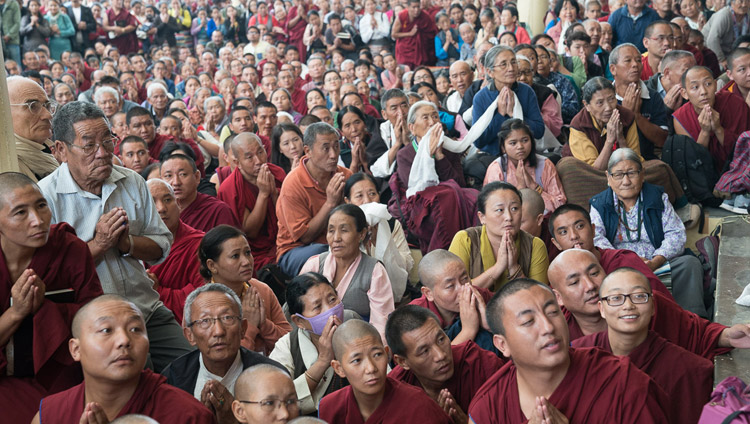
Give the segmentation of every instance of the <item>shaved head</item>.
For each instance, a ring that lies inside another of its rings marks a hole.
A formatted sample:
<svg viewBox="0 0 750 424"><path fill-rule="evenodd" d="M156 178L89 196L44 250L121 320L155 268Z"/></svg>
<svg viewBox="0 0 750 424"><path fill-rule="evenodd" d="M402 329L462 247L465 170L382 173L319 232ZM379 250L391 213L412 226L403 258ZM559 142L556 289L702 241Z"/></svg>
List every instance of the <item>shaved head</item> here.
<svg viewBox="0 0 750 424"><path fill-rule="evenodd" d="M617 269L606 276L602 282L600 286L599 291L600 295L605 292L612 283L621 277L626 276L622 274L630 274L628 277L639 281L639 283L650 291L651 293L652 289L650 283L648 279L644 274L637 270L629 267L623 267Z"/></svg>
<svg viewBox="0 0 750 424"><path fill-rule="evenodd" d="M147 416L138 414L130 414L117 418L109 424L159 424L157 421Z"/></svg>
<svg viewBox="0 0 750 424"><path fill-rule="evenodd" d="M540 214L544 213L545 208L544 201L540 194L535 190L525 188L520 190L521 194L523 209L528 211L535 217Z"/></svg>
<svg viewBox="0 0 750 424"><path fill-rule="evenodd" d="M359 339L370 337L382 344L382 340L380 335L376 328L367 322L360 320L348 320L339 326L334 333L332 340L332 346L334 351L334 355L337 360L341 361L343 356L346 352L348 345L352 342Z"/></svg>
<svg viewBox="0 0 750 424"><path fill-rule="evenodd" d="M24 174L16 172L5 172L0 174L0 210L4 209L6 202L6 196L17 189L31 186L41 194L41 191L37 184L30 178Z"/></svg>
<svg viewBox="0 0 750 424"><path fill-rule="evenodd" d="M300 417L295 419L288 422L288 424L326 424L326 422L320 419L312 417Z"/></svg>
<svg viewBox="0 0 750 424"><path fill-rule="evenodd" d="M143 320L143 314L134 304L123 297L115 294L104 294L90 301L78 310L73 319L72 326L72 334L74 338L79 338L81 331L82 324L87 320L90 319L89 314L90 310L97 305L106 302L113 302L111 301L121 302L130 305L135 310L136 310Z"/></svg>
<svg viewBox="0 0 750 424"><path fill-rule="evenodd" d="M257 143L263 149L263 144L259 137L255 133L244 132L235 136L230 143L231 149L234 155L238 157L241 155L240 149L245 149L249 146L252 146L253 143Z"/></svg>
<svg viewBox="0 0 750 424"><path fill-rule="evenodd" d="M504 285L492 298L486 307L486 313L488 324L493 333L497 335L505 335L505 327L503 323L503 319L506 299L514 294L524 290L529 290L534 287L541 287L545 290L550 292L554 299L554 294L549 286L535 280L527 278L518 278Z"/></svg>
<svg viewBox="0 0 750 424"><path fill-rule="evenodd" d="M575 248L562 251L550 264L548 271L548 277L550 284L553 288L557 288L558 285L562 285L565 281L566 273L570 269L569 265L572 263L579 262L582 260L590 261L592 258L594 262L598 263L596 256L591 252L587 250Z"/></svg>
<svg viewBox="0 0 750 424"><path fill-rule="evenodd" d="M270 376L280 376L292 382L292 381L288 374L283 370L276 366L268 364L258 364L244 370L238 378L235 384L235 398L240 399L247 399L252 396L254 389L262 386L261 382L265 381Z"/></svg>
<svg viewBox="0 0 750 424"><path fill-rule="evenodd" d="M420 262L418 272L420 280L424 286L433 289L436 279L435 277L439 276L447 265L454 262L459 262L464 265L463 261L456 255L448 250L440 249L436 249L425 255Z"/></svg>

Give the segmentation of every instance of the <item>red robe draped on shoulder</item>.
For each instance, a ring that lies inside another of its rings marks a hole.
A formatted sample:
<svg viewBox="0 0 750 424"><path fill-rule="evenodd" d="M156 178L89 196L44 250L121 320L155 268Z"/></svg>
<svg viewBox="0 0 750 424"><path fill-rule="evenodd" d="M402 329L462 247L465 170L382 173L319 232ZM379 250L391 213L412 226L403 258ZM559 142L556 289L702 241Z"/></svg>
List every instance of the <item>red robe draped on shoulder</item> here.
<svg viewBox="0 0 750 424"><path fill-rule="evenodd" d="M238 222L243 223L246 211L253 211L259 191L258 187L246 181L238 166L225 182L219 187L218 198L228 204ZM278 230L278 220L276 214L276 203L270 199L267 203L264 223L257 236L253 238L247 237L255 260L254 265L256 271L267 264L276 262L276 241ZM268 162L268 166L276 181L276 187L279 191L286 174L283 169Z"/></svg>
<svg viewBox="0 0 750 424"><path fill-rule="evenodd" d="M688 351L710 360L716 356L727 352L732 349L718 347L718 342L721 335L726 326L708 321L691 312L684 310L677 304L659 292L654 292L654 314L649 328L667 340ZM568 324L571 342L585 336L572 313L563 307L563 311Z"/></svg>
<svg viewBox="0 0 750 424"><path fill-rule="evenodd" d="M632 351L628 356L632 363L651 377L657 385L662 388L671 401L666 407L668 411L672 422L691 424L697 423L703 409L703 405L709 401L713 386L714 367L712 361L694 354L671 343L654 332L650 330L646 340ZM613 353L607 332L601 332L578 339L572 343L572 347L597 347L609 353Z"/></svg>
<svg viewBox="0 0 750 424"><path fill-rule="evenodd" d="M414 36L396 39L395 55L398 63L407 65L412 69L422 65L430 65L435 63L434 38L438 31L433 19L426 11L421 11L417 18L412 21L409 17L408 10L403 10L398 14L398 18L401 24L401 28L399 32L406 33L410 32L415 25L418 27L417 32Z"/></svg>
<svg viewBox="0 0 750 424"><path fill-rule="evenodd" d="M225 224L240 228L240 225L228 204L214 197L198 192L194 201L181 211L180 218L183 222L196 229L206 232L219 225Z"/></svg>
<svg viewBox="0 0 750 424"><path fill-rule="evenodd" d="M444 388L448 389L463 411L468 411L469 406L475 394L479 389L506 361L493 353L481 348L472 341L468 341L451 347L453 355L454 372L452 377L445 383ZM389 374L391 378L421 388L421 384L415 374L410 370L406 370L397 365Z"/></svg>
<svg viewBox="0 0 750 424"><path fill-rule="evenodd" d="M80 366L73 361L68 350L68 341L71 336L71 325L73 317L81 306L103 293L93 260L87 245L75 235L74 229L66 223L52 225L47 243L35 252L29 265L45 284L47 293L58 290L73 289L73 303L56 303L47 298L33 317L32 355L34 377L6 377L8 364L5 346L0 347L0 409L3 417L0 421L12 423L26 423L32 420L42 396L70 388L82 381ZM4 256L0 250L0 303L3 312L10 306L12 282ZM30 353L15 351L16 357Z"/></svg>
<svg viewBox="0 0 750 424"><path fill-rule="evenodd" d="M674 299L671 293L664 284L635 252L624 249L605 249L595 248L600 252L601 256L599 261L604 271L608 274L622 267L628 267L636 269L646 276L651 286L652 290L657 291L665 295L670 301Z"/></svg>
<svg viewBox="0 0 750 424"><path fill-rule="evenodd" d="M119 413L117 417L132 414L140 414L148 416L156 420L161 424L215 424L216 420L213 414L190 394L166 383L166 378L149 370L143 370L137 387L131 398ZM40 405L40 424L78 424L85 406L85 382L66 391L44 398Z"/></svg>
<svg viewBox="0 0 750 424"><path fill-rule="evenodd" d="M292 6L294 7L289 7L285 28L289 37L289 43L297 47L300 58L300 62L305 63L306 59L306 52L307 48L303 42L304 33L307 23L305 19L300 18L295 25L290 25L290 23L298 14L298 6ZM307 10L303 10L303 14L307 12Z"/></svg>
<svg viewBox="0 0 750 424"><path fill-rule="evenodd" d="M351 386L346 387L324 397L319 404L319 417L329 424L397 424L413 423L452 424L452 420L448 416L438 405L421 390L409 384L403 383L388 377L386 383L385 392L381 404L365 422L362 416Z"/></svg>
<svg viewBox="0 0 750 424"><path fill-rule="evenodd" d="M157 134L152 142L147 144L148 145L149 153L152 163L158 162L159 156L166 143L171 141L176 143L181 142L189 145L194 152L196 158L195 163L198 170L201 174L201 177L205 177L205 169L204 158L200 149L196 142L191 139L178 139L169 135ZM119 143L115 147L114 155L120 156L120 147Z"/></svg>
<svg viewBox="0 0 750 424"><path fill-rule="evenodd" d="M188 295L194 290L204 284L203 277L199 274L200 263L198 259L198 249L205 232L195 229L180 221L170 252L164 262L149 268L149 272L155 273L159 281L157 291L160 296L160 300L173 312L178 323L182 323L184 303Z"/></svg>
<svg viewBox="0 0 750 424"><path fill-rule="evenodd" d="M631 363L629 359L617 357L595 348L585 349L570 348L570 366L565 376L548 400L572 423L607 423L611 424L626 423L643 424L668 422L666 414L661 405L666 405L666 395L648 376ZM477 393L468 411L471 419L477 424L509 424L524 423L528 421L521 409L517 378L517 369L512 361L507 363L487 381Z"/></svg>

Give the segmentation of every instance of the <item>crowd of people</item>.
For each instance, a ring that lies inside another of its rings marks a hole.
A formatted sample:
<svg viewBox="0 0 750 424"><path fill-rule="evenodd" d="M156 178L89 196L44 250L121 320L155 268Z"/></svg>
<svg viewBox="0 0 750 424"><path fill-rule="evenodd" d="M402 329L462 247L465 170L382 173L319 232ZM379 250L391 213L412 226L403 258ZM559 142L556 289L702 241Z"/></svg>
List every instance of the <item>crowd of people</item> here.
<svg viewBox="0 0 750 424"><path fill-rule="evenodd" d="M686 232L704 220L703 206L747 214L750 201L750 19L748 0L563 0L551 1L542 22L524 22L513 0L275 0L131 0L0 0L1 34L19 172L0 173L0 408L11 423L315 423L416 422L453 424L599 422L628 423L696 423L713 390L713 357L735 348L750 348L750 326L713 324L714 287L704 283L704 266L686 244Z"/></svg>

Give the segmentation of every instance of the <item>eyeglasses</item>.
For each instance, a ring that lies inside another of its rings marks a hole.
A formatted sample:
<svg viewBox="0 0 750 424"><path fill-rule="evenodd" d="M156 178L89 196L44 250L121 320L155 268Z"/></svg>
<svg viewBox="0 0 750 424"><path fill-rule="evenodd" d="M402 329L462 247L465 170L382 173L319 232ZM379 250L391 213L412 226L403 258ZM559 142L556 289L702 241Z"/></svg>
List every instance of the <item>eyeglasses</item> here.
<svg viewBox="0 0 750 424"><path fill-rule="evenodd" d="M92 155L102 147L108 152L114 152L115 142L116 138L115 137L102 141L98 143L94 142L81 146L74 144L69 144L69 146L82 150L85 155L88 156Z"/></svg>
<svg viewBox="0 0 750 424"><path fill-rule="evenodd" d="M190 327L196 326L202 330L206 330L213 326L216 321L220 321L224 327L225 326L230 327L235 325L242 319L238 316L225 315L220 317L212 317L195 320L187 325Z"/></svg>
<svg viewBox="0 0 750 424"><path fill-rule="evenodd" d="M639 170L634 170L635 171L609 173L611 174L610 175L613 179L617 180L621 180L626 176L632 180L642 172Z"/></svg>
<svg viewBox="0 0 750 424"><path fill-rule="evenodd" d="M509 66L516 67L518 62L514 59L510 61L504 61L492 67L493 69L498 68L503 71L507 69Z"/></svg>
<svg viewBox="0 0 750 424"><path fill-rule="evenodd" d="M28 108L29 112L36 115L42 112L42 108L46 109L52 114L56 113L57 105L55 102L50 101L42 102L38 100L32 100L27 102L18 104L10 104L10 106L19 107L24 107Z"/></svg>
<svg viewBox="0 0 750 424"><path fill-rule="evenodd" d="M299 409L302 402L295 398L285 400L273 399L266 399L258 401L249 401L237 400L241 403L250 404L258 404L263 411L267 412L272 412L277 409L282 405L287 409Z"/></svg>
<svg viewBox="0 0 750 424"><path fill-rule="evenodd" d="M534 71L529 69L530 70L527 70L519 71L519 74L525 76L532 76L534 75Z"/></svg>
<svg viewBox="0 0 750 424"><path fill-rule="evenodd" d="M610 306L620 306L624 304L627 297L634 304L643 304L647 303L652 295L651 293L646 293L640 292L642 293L618 294L605 297L601 297L600 300L605 301Z"/></svg>

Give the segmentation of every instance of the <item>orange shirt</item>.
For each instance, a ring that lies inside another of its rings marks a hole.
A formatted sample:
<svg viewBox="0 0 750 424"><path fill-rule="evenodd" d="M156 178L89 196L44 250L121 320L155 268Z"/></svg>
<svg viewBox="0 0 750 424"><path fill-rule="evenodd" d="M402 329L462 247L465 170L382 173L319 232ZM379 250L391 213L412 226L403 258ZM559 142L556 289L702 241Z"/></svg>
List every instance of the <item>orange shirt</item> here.
<svg viewBox="0 0 750 424"><path fill-rule="evenodd" d="M309 223L321 209L327 200L326 188L319 185L310 174L305 165L308 159L305 155L301 160L301 165L290 172L284 180L276 204L276 212L278 219L277 252L277 262L288 250L305 245L299 239L306 233L309 227ZM336 172L343 172L346 179L353 174L349 169L339 166ZM324 230L314 242L325 244L327 243Z"/></svg>

